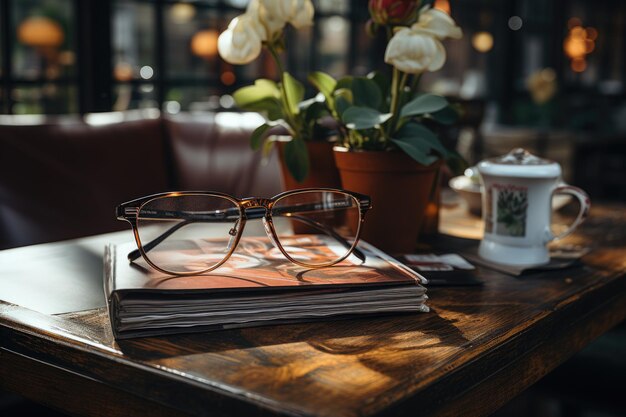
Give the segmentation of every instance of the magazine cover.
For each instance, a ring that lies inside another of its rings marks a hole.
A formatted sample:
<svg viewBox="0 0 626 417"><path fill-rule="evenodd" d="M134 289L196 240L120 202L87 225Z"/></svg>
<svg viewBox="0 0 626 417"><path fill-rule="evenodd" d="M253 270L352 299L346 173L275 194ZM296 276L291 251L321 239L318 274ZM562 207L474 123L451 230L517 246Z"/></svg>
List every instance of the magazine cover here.
<svg viewBox="0 0 626 417"><path fill-rule="evenodd" d="M109 263L105 258L106 285L105 290L107 295L114 291L130 290L157 291L164 290L173 291L237 289L320 286L354 285L417 284L426 282L424 277L365 242L360 242L358 247L365 255L364 263L353 254L340 263L329 267L319 268L308 268L297 265L288 260L266 237L243 237L236 250L225 264L213 271L201 275L187 276L177 276L169 275L153 270L142 258L130 264L126 259L126 255L137 247L132 243L109 248ZM317 235L297 235L283 244L292 246L290 253L297 253L299 258L313 259L328 251L344 252L346 248L338 247L336 241ZM189 240L187 251L206 250L207 245ZM172 257L185 257L185 251L176 251Z"/></svg>
<svg viewBox="0 0 626 417"><path fill-rule="evenodd" d="M426 290L420 283L427 282L422 276L365 242L358 244L365 260L353 255L336 265L320 268L305 268L290 261L265 237L246 237L241 240L237 249L225 264L215 270L196 276L172 276L156 271L148 266L143 259L130 263L126 255L136 247L132 243L106 247L104 284L113 332L117 339L285 323L374 314L427 312ZM345 251L345 248L333 247L329 240L317 235L298 235L283 243L302 260L328 255L330 251ZM171 252L176 262L184 262L185 251L192 251L194 260L199 260L198 251L208 248L207 241L188 240L185 244L185 249ZM207 256L216 256L208 249Z"/></svg>

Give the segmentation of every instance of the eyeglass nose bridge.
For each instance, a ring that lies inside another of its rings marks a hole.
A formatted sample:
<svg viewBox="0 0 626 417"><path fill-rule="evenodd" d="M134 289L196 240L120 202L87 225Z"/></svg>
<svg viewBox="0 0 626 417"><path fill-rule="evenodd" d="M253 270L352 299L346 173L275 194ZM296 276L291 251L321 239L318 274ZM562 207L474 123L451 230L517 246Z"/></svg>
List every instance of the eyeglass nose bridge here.
<svg viewBox="0 0 626 417"><path fill-rule="evenodd" d="M262 216L262 220L265 231L271 242L277 249L281 249L277 242L271 218L269 216L271 203L271 199L257 198L251 198L249 199L245 199L241 201L241 205L244 210L251 209L255 209L261 208L265 209L265 215ZM261 217L260 213L255 213L253 218L257 218Z"/></svg>
<svg viewBox="0 0 626 417"><path fill-rule="evenodd" d="M269 209L271 204L271 200L270 199L262 198L246 198L248 199L243 199L241 202L241 207L244 209L254 208L261 207L267 209Z"/></svg>

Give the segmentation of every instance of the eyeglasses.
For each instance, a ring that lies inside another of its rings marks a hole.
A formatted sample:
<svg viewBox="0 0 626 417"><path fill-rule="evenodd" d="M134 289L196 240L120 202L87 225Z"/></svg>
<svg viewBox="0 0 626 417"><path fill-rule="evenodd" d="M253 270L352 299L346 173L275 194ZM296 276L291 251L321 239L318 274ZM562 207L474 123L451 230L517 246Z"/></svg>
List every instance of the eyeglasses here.
<svg viewBox="0 0 626 417"><path fill-rule="evenodd" d="M290 261L301 266L313 268L326 267L339 263L352 254L364 262L365 256L356 248L365 214L371 208L371 199L367 196L349 191L326 188L287 191L269 199L261 198L250 198L238 199L226 194L215 192L180 192L162 193L144 197L121 204L116 210L118 220L125 220L131 224L138 249L129 253L128 258L131 263L141 257L153 268L166 274L187 275L204 273L216 269L228 260L241 240L247 220L261 219L267 236L274 246ZM322 241L325 250L311 250L319 247Z"/></svg>

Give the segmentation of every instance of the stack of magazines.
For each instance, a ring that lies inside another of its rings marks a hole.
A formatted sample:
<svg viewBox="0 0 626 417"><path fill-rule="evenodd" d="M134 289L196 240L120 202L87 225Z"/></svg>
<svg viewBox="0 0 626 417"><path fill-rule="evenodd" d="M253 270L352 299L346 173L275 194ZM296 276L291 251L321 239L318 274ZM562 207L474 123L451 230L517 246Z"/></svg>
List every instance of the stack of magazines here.
<svg viewBox="0 0 626 417"><path fill-rule="evenodd" d="M365 262L353 255L335 266L314 269L306 268L293 264L280 255L266 237L243 238L237 250L225 264L212 272L195 276L171 276L153 270L141 260L129 264L127 254L136 248L133 243L106 247L104 284L113 331L116 338L120 339L136 337L296 322L371 314L377 315L397 312L412 313L428 311L423 277L391 257L364 242L359 243L359 248L365 255ZM319 239L319 245L323 245L323 239L311 234L308 239Z"/></svg>

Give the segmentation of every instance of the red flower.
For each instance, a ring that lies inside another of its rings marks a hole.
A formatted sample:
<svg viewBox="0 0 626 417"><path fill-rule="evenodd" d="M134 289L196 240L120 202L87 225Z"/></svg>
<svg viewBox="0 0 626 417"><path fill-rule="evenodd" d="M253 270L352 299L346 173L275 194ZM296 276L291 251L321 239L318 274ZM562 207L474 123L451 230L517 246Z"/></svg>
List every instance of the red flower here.
<svg viewBox="0 0 626 417"><path fill-rule="evenodd" d="M383 25L391 24L396 25L403 24L407 25L414 22L418 6L421 0L369 0L369 11L375 23Z"/></svg>

